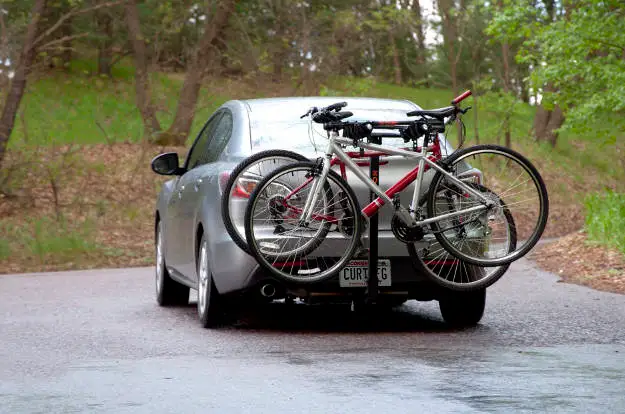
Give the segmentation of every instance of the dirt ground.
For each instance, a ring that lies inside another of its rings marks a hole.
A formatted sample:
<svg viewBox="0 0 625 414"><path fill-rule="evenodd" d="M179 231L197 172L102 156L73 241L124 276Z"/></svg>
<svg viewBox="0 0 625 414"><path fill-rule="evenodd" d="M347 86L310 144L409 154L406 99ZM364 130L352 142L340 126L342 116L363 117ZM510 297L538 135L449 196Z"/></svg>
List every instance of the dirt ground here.
<svg viewBox="0 0 625 414"><path fill-rule="evenodd" d="M595 289L617 293L625 294L625 256L616 250L608 249L589 242L582 231L578 231L553 241L542 244L535 248L528 256L532 260L536 261L541 267L561 277L563 282L572 283L588 286Z"/></svg>
<svg viewBox="0 0 625 414"><path fill-rule="evenodd" d="M92 268L109 268L153 265L153 237L154 225L153 208L159 189L168 177L158 176L151 171L150 162L155 155L169 151L178 152L183 160L187 148L168 148L137 144L100 144L91 146L31 149L26 152L10 151L6 164L9 176L0 195L0 230L5 248L9 252L0 257L0 274ZM562 177L548 171L544 175L550 194L550 217L544 236L558 240L537 246L528 256L542 267L561 276L565 282L577 283L608 291L625 293L625 258L620 253L589 244L582 233L577 231L583 226L583 207L572 203L556 191L556 183L561 183ZM83 246L80 242L83 236L90 243ZM66 239L73 231L78 237ZM82 228L90 228L88 233L82 232ZM54 231L45 227L59 227ZM574 191L585 191L582 187Z"/></svg>

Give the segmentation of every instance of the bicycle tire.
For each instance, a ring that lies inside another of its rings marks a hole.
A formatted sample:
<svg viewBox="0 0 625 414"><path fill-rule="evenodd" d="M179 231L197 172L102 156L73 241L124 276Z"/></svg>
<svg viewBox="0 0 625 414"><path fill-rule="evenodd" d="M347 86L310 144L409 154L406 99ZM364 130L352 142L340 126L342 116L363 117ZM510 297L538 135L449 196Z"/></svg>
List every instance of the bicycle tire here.
<svg viewBox="0 0 625 414"><path fill-rule="evenodd" d="M499 266L512 263L527 254L536 244L544 231L548 218L549 204L547 191L543 180L535 166L521 154L508 148L496 145L476 145L455 152L443 162L449 169L471 156L482 154L492 154L501 155L516 162L529 176L537 191L539 208L538 218L535 226L530 236L526 239L521 248L500 258L489 258L477 257L468 254L457 247L444 235L445 231L441 229L438 222L431 223L430 227L441 246L454 256L471 264L486 267ZM444 178L444 174L437 172L431 182L428 194L427 208L428 216L432 217L436 216L434 200L439 186ZM503 199L501 193L495 193L499 199ZM519 225L516 221L515 228Z"/></svg>
<svg viewBox="0 0 625 414"><path fill-rule="evenodd" d="M309 260L306 256L315 251L324 242L330 227L324 229L309 242L305 244L305 250L294 255L290 252L278 255L261 252L260 244L271 244L271 242L257 240L254 233L255 227L254 222L256 207L265 188L277 181L281 177L290 173L294 176L296 172L312 173L316 167L316 163L310 162L297 162L275 170L259 183L251 195L246 209L245 220L246 239L250 252L254 256L261 267L276 277L287 282L304 283L314 283L329 279L339 272L353 256L360 242L360 237L362 230L362 220L360 220L360 207L356 196L348 183L335 172L330 169L324 187L324 191L331 190L331 196L330 200L334 200L334 194L344 194L345 199L340 200L342 210L346 210L345 201L348 209L354 214L350 238L348 245L338 259L322 257L323 264L314 261L309 269ZM298 265L292 265L289 273L283 270L285 266L279 267L275 264L280 259L289 259ZM307 265L307 269L302 269L303 264ZM331 189L332 185L336 186L335 190ZM327 264L329 259L331 265Z"/></svg>
<svg viewBox="0 0 625 414"><path fill-rule="evenodd" d="M230 207L230 199L234 185L247 170L254 165L266 159L277 158L286 160L291 159L295 162L308 161L308 158L298 153L292 151L276 149L272 149L256 153L245 159L236 166L232 171L223 189L221 209L222 219L226 230L237 246L247 253L250 253L248 246L244 238L244 234L240 234L233 222Z"/></svg>
<svg viewBox="0 0 625 414"><path fill-rule="evenodd" d="M418 271L438 285L451 290L468 292L481 290L489 287L500 279L506 272L509 268L511 264L506 264L499 266L486 268L473 265L456 258L441 247L441 249L436 251L435 258L438 262L448 263L450 256L458 261L455 270L450 266L444 268L442 264L437 273L431 263L427 263L422 259L426 256L419 252L413 243L408 243L407 248L414 267ZM504 214L508 215L508 220L512 227L510 243L515 249L516 245L516 227L512 216L505 206L505 201L501 200L504 205ZM481 191L491 191L486 188L478 184L471 184L472 186L481 187ZM460 283L456 282L456 276L458 271L460 271ZM450 275L453 269L453 280L448 280ZM445 254L438 254L439 250L443 250ZM466 277L467 282L463 284L462 280ZM426 204L424 199L422 204Z"/></svg>

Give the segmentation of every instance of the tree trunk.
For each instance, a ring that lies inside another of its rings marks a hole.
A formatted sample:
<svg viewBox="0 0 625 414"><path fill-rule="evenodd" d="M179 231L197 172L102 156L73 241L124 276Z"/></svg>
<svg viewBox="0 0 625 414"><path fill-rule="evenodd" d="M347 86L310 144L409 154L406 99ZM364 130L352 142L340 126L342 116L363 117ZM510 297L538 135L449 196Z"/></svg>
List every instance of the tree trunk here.
<svg viewBox="0 0 625 414"><path fill-rule="evenodd" d="M550 115L546 130L547 134L546 138L553 148L557 143L558 134L556 130L561 127L564 121L564 116L562 110L557 104L551 112L550 110Z"/></svg>
<svg viewBox="0 0 625 414"><path fill-rule="evenodd" d="M453 5L453 0L437 0L438 7L443 27L443 36L444 42L447 52L447 59L448 61L452 86L452 91L454 96L458 96L457 73L456 46L456 29L452 11Z"/></svg>
<svg viewBox="0 0 625 414"><path fill-rule="evenodd" d="M553 22L555 18L555 1L553 0L544 0L544 6L548 16L549 22Z"/></svg>
<svg viewBox="0 0 625 414"><path fill-rule="evenodd" d="M283 69L286 62L287 54L283 43L285 35L284 30L284 25L280 14L279 5L274 12L276 16L274 21L275 39L272 45L275 49L273 56L273 76L276 81L282 81Z"/></svg>
<svg viewBox="0 0 625 414"><path fill-rule="evenodd" d="M233 11L236 0L220 0L216 2L217 4L217 9L212 19L208 20L204 28L204 33L200 39L197 49L187 68L187 73L180 94L177 110L172 124L167 133L173 144L180 145L184 144L191 128L195 113L195 109L205 69L209 64L214 55L214 44L219 36L224 32L230 17Z"/></svg>
<svg viewBox="0 0 625 414"><path fill-rule="evenodd" d="M478 98L477 94L473 94L473 108L474 117L473 121L474 125L474 133L476 144L480 144L479 132L478 111L479 107L478 102Z"/></svg>
<svg viewBox="0 0 625 414"><path fill-rule="evenodd" d="M517 65L516 76L516 82L520 89L520 96L522 101L528 104L530 103L530 98L529 89L527 83L523 81L524 75L529 71L525 65Z"/></svg>
<svg viewBox="0 0 625 414"><path fill-rule="evenodd" d="M36 48L34 42L38 33L39 23L46 8L46 0L36 0L32 8L30 20L27 27L26 34L19 60L14 72L9 91L5 99L2 114L0 118L0 166L2 165L7 145L14 126L16 115L25 90L28 75L36 52Z"/></svg>
<svg viewBox="0 0 625 414"><path fill-rule="evenodd" d="M511 94L510 76L509 53L509 46L507 41L503 41L502 44L503 71L503 78L504 94ZM503 124L505 139L505 146L509 148L511 147L510 115L509 111L507 111L504 118L504 126Z"/></svg>
<svg viewBox="0 0 625 414"><path fill-rule="evenodd" d="M391 29L388 32L388 36L392 54L393 56L394 78L394 84L401 85L402 81L402 77L401 62L399 56L399 54L394 36Z"/></svg>
<svg viewBox="0 0 625 414"><path fill-rule="evenodd" d="M422 11L418 0L413 0L413 7L415 14L416 27L417 47L418 51L417 56L417 64L419 67L419 76L423 78L424 83L422 84L426 87L429 87L428 77L426 65L427 59L427 52L425 44L425 30L424 28Z"/></svg>
<svg viewBox="0 0 625 414"><path fill-rule="evenodd" d="M61 58L63 67L69 71L72 58L72 40L70 39L61 44L62 49ZM65 37L69 38L73 35L73 29L72 20L70 17L63 25L61 29L61 37Z"/></svg>
<svg viewBox="0 0 625 414"><path fill-rule="evenodd" d="M534 121L534 134L537 141L546 141L550 143L552 147L556 147L558 135L555 130L561 127L565 120L564 114L558 104L551 110L546 110L542 104L537 107L537 109ZM553 90L552 86L548 84L544 87L545 92Z"/></svg>
<svg viewBox="0 0 625 414"><path fill-rule="evenodd" d="M136 102L142 116L144 125L144 136L151 139L155 133L159 132L161 128L157 118L151 98L146 48L144 38L142 34L136 0L128 0L125 7L128 31L134 54L135 68L135 78Z"/></svg>
<svg viewBox="0 0 625 414"><path fill-rule="evenodd" d="M108 11L104 10L96 13L96 24L98 28L98 34L101 38L98 43L98 74L101 75L111 76L112 60L113 30L113 23L112 18Z"/></svg>

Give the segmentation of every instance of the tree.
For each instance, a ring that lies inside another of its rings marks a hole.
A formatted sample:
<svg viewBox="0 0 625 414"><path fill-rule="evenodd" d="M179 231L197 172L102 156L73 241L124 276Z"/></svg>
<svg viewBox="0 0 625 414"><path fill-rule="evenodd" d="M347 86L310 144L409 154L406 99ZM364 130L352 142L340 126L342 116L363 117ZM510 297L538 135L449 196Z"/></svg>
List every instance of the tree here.
<svg viewBox="0 0 625 414"><path fill-rule="evenodd" d="M113 61L113 52L112 48L113 44L113 17L110 10L103 10L95 13L95 23L98 33L98 54L97 58L98 64L98 74L101 75L111 76L112 65Z"/></svg>
<svg viewBox="0 0 625 414"><path fill-rule="evenodd" d="M2 114L0 118L0 167L2 164L9 139L13 129L17 112L26 87L27 78L36 53L36 42L39 29L39 24L46 9L46 0L36 0L32 8L30 20L23 43L22 49L9 90L4 103Z"/></svg>
<svg viewBox="0 0 625 414"><path fill-rule="evenodd" d="M625 111L625 4L618 0L597 1L593 0L564 1L564 16L536 32L528 44L528 52L524 59L541 59L545 63L535 69L532 75L532 85L550 85L543 92L543 103L552 114L560 112L566 115L566 124L550 121L552 125L579 132L589 132L590 127L596 135L614 135L616 131L625 131L625 121L623 115ZM557 143L553 137L552 144Z"/></svg>
<svg viewBox="0 0 625 414"><path fill-rule="evenodd" d="M161 127L157 117L151 97L151 90L149 81L148 60L145 41L141 28L136 0L127 0L125 8L126 20L129 36L133 52L135 67L135 82L136 102L142 117L144 125L144 133L147 137L152 138L154 134L161 131Z"/></svg>
<svg viewBox="0 0 625 414"><path fill-rule="evenodd" d="M561 13L560 4L552 0L543 0L541 7L536 7L535 0L526 0L519 2L504 0L497 11L487 31L502 43L502 52L505 45L511 42L518 42L522 44L517 53L517 61L533 69L531 88L543 95L542 101L537 108L533 128L536 139L540 141L548 141L552 146L556 145L558 129L563 125L565 119L564 112L557 101L550 101L550 97L556 90L556 85L545 78L540 79L538 74L543 72L546 68L545 63L544 46L552 41L545 36L546 32L555 39L562 39L561 33L551 30L559 24ZM510 87L511 76L507 75L508 82L504 81L504 87ZM565 57L559 64L567 65L569 57ZM567 41L573 41L570 37Z"/></svg>
<svg viewBox="0 0 625 414"><path fill-rule="evenodd" d="M168 144L183 145L187 138L195 115L195 110L202 81L207 69L216 55L216 43L223 34L233 12L236 0L218 0L213 6L212 19L207 18L203 33L193 54L186 68L187 72L181 90L174 120L167 132L159 137L159 143Z"/></svg>
<svg viewBox="0 0 625 414"><path fill-rule="evenodd" d="M449 66L449 73L451 80L453 96L458 96L458 78L457 74L458 54L456 15L456 12L453 0L437 0L437 4L442 25L442 30L447 59Z"/></svg>

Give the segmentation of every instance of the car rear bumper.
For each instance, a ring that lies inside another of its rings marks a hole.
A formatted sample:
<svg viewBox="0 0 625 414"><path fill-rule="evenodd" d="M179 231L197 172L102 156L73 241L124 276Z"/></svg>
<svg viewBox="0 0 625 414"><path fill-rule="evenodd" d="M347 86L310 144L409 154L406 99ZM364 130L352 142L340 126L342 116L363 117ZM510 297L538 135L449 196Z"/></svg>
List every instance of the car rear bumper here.
<svg viewBox="0 0 625 414"><path fill-rule="evenodd" d="M226 233L224 237L213 245L213 271L216 285L221 294L234 294L257 290L267 283L272 284L278 291L287 292L300 297L314 298L316 300L333 300L344 299L356 294L362 294L365 288L348 288L340 286L338 275L321 282L301 284L295 283L287 283L277 278L259 266L253 257L244 252L235 245ZM379 288L382 297L401 297L425 300L430 300L439 296L441 290L422 274L414 269L405 244L398 241L390 231L380 233L379 244L379 259L390 259L391 271L391 286ZM363 241L366 248L369 244L368 238L364 236Z"/></svg>

